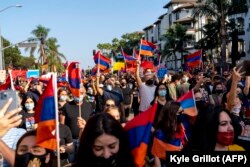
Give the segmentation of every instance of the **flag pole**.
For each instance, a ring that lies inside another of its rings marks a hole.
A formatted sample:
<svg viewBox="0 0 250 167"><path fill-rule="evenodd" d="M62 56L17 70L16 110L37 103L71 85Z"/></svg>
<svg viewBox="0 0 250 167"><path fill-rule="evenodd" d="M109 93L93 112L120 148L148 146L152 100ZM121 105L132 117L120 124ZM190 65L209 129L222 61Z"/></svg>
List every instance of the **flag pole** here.
<svg viewBox="0 0 250 167"><path fill-rule="evenodd" d="M81 89L81 70L80 70L79 64L77 63L77 67L79 70L78 72L79 74L78 75L80 76L79 80L80 79L80 82L79 82L79 89ZM81 104L79 103L79 117L81 117ZM80 90L79 90L79 99L81 95ZM79 101L80 102L80 101Z"/></svg>
<svg viewBox="0 0 250 167"><path fill-rule="evenodd" d="M98 51L98 59L97 70L97 74L100 75L100 51Z"/></svg>
<svg viewBox="0 0 250 167"><path fill-rule="evenodd" d="M58 104L57 89L57 74L55 73L52 74L54 93L55 108L56 124L56 134L55 132L56 136L57 150L57 163L58 165L56 166L61 166L60 161L60 146L59 141L60 143L59 128L59 117L58 112L59 112L58 108Z"/></svg>
<svg viewBox="0 0 250 167"><path fill-rule="evenodd" d="M13 81L11 70L9 70L9 73L11 85L11 90L15 90L14 86Z"/></svg>
<svg viewBox="0 0 250 167"><path fill-rule="evenodd" d="M125 67L125 72L127 69L127 65L124 53L123 48L121 46L122 55L124 59Z"/></svg>
<svg viewBox="0 0 250 167"><path fill-rule="evenodd" d="M138 58L139 56L139 61L141 61L141 48L142 38L140 42L140 44L139 55Z"/></svg>

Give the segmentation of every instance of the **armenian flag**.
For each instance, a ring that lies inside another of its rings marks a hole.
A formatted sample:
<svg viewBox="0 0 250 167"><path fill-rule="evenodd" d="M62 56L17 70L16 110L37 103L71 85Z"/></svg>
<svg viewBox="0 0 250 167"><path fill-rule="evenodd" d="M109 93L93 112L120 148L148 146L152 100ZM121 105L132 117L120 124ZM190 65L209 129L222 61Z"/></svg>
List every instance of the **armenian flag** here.
<svg viewBox="0 0 250 167"><path fill-rule="evenodd" d="M156 48L156 45L152 43L145 40L141 40L140 51L139 55L142 54L142 55L153 56L153 52Z"/></svg>
<svg viewBox="0 0 250 167"><path fill-rule="evenodd" d="M99 50L94 56L94 60L95 64L99 65L100 70L105 70L110 68L111 60L107 57L101 54Z"/></svg>
<svg viewBox="0 0 250 167"><path fill-rule="evenodd" d="M202 62L202 58L201 60L202 54L202 50L199 50L195 52L186 56L186 60L187 64L188 67L192 67L193 68L199 66Z"/></svg>
<svg viewBox="0 0 250 167"><path fill-rule="evenodd" d="M166 136L162 130L157 130L155 133L155 135L153 141L152 151L151 151L153 155L161 159L166 160L166 151L181 151L182 147L185 137L185 130L184 130L182 125L179 125L178 127L179 131L177 134L177 131L174 135L173 139L172 139L167 142L166 141Z"/></svg>
<svg viewBox="0 0 250 167"><path fill-rule="evenodd" d="M56 108L55 103L56 105L54 94L53 82L53 78L52 76L48 83L46 88L41 96L38 101L38 103L35 108L35 116L34 114L35 119L35 123L38 123L37 134L36 140L37 144L38 145L44 148L55 150L57 147L55 132L56 128Z"/></svg>
<svg viewBox="0 0 250 167"><path fill-rule="evenodd" d="M136 58L131 56L132 55L129 55L123 51L122 47L121 49L122 55L124 59L124 61L133 61L138 60Z"/></svg>
<svg viewBox="0 0 250 167"><path fill-rule="evenodd" d="M68 80L71 93L76 97L79 97L80 95L80 91L81 75L81 71L79 67L79 62L71 62L69 66L68 67Z"/></svg>
<svg viewBox="0 0 250 167"><path fill-rule="evenodd" d="M196 116L198 112L196 106L193 90L193 89L191 90L182 96L178 99L177 98L177 102L180 102L181 104L182 109L183 109L185 114L191 116Z"/></svg>
<svg viewBox="0 0 250 167"><path fill-rule="evenodd" d="M130 121L126 123L125 129L128 133L129 143L130 141L130 146L132 153L133 154L135 163L137 167L141 167L145 164L145 160L144 160L146 156L148 145L150 141L152 124L153 124L156 111L157 107L157 103L154 104L154 105L147 110L135 117Z"/></svg>

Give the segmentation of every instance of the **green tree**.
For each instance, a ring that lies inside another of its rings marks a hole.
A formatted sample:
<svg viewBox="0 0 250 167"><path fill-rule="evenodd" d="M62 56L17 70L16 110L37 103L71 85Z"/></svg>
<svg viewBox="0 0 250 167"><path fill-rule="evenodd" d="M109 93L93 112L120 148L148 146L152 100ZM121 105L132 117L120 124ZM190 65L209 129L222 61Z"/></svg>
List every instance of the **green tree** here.
<svg viewBox="0 0 250 167"><path fill-rule="evenodd" d="M59 69L61 70L63 69L62 60L62 59L66 60L66 57L61 53L60 53L58 49L59 49L60 45L58 44L58 40L56 38L52 37L50 37L46 42L46 55L48 55L48 64L50 71L56 72L58 68ZM61 72L60 70L59 72Z"/></svg>
<svg viewBox="0 0 250 167"><path fill-rule="evenodd" d="M184 44L188 38L188 37L186 34L186 27L185 27L180 24L173 24L175 25L171 26L163 36L162 39L164 41L166 41L166 43L164 46L163 53L163 57L166 56L167 58L171 56L172 55L174 55L175 63L175 68L177 68L177 57L176 53L178 52L181 53L181 60L183 63L183 53L185 52L184 48Z"/></svg>
<svg viewBox="0 0 250 167"><path fill-rule="evenodd" d="M35 63L35 58L33 57L26 57L22 56L20 50L19 51L18 47L14 46L15 47L10 47L4 50L4 59L5 67L8 67L10 65L14 67L12 68L17 68L26 69L32 67ZM11 45L11 44L7 39L3 38L3 47L7 47Z"/></svg>
<svg viewBox="0 0 250 167"><path fill-rule="evenodd" d="M197 42L196 47L197 48L209 51L210 51L211 56L213 53L213 49L220 47L220 37L219 39L220 33L220 23L219 25L218 21L211 21L202 27L199 31L203 34L203 38L202 38Z"/></svg>
<svg viewBox="0 0 250 167"><path fill-rule="evenodd" d="M3 51L4 61L5 67L9 67L7 66L12 65L13 67L17 67L18 66L18 62L19 62L21 58L21 54L18 48L16 47L10 47L8 48ZM3 48L6 47L10 46L11 44L7 39L3 38L2 37L3 41Z"/></svg>
<svg viewBox="0 0 250 167"><path fill-rule="evenodd" d="M112 43L102 43L97 45L97 48L104 52L104 54L106 50L107 52L109 57L114 56L115 59L116 57L115 55L121 52L121 46L125 52L129 54L132 54L133 48L137 48L138 50L140 41L142 39L143 33L144 32L134 32L132 33L127 33L121 36L121 39L115 38L110 42Z"/></svg>
<svg viewBox="0 0 250 167"><path fill-rule="evenodd" d="M30 39L36 38L36 40L40 42L39 48L38 51L40 54L39 58L38 56L38 61L42 62L40 63L42 64L46 62L47 56L45 52L45 43L47 42L45 42L48 36L50 29L45 27L41 25L39 25L35 28L37 29L32 30L31 34L35 37L30 37L32 38ZM31 47L33 48L28 48L24 49L27 51L30 50L30 55L33 56L34 56L34 52L37 48Z"/></svg>
<svg viewBox="0 0 250 167"><path fill-rule="evenodd" d="M205 16L213 19L218 21L219 25L219 33L221 48L221 60L220 65L223 67L225 67L226 63L226 53L227 37L228 37L226 25L226 20L229 10L230 12L231 6L231 0L198 0L198 4L195 9L194 12L194 16L200 17L201 16Z"/></svg>

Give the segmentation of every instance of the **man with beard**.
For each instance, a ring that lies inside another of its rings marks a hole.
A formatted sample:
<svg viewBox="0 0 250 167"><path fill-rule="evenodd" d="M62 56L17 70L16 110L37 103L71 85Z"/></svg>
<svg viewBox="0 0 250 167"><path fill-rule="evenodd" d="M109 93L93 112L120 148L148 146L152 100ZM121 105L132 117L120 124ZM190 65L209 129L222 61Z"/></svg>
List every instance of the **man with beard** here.
<svg viewBox="0 0 250 167"><path fill-rule="evenodd" d="M139 90L139 94L141 101L140 100L139 112L143 112L143 111L147 110L150 105L151 101L154 99L154 95L156 87L154 84L155 82L155 76L150 70L146 70L145 75L144 73L144 78L143 78L145 82L142 82L142 81L139 75L140 62L138 60L137 62L136 75L136 79L138 86Z"/></svg>

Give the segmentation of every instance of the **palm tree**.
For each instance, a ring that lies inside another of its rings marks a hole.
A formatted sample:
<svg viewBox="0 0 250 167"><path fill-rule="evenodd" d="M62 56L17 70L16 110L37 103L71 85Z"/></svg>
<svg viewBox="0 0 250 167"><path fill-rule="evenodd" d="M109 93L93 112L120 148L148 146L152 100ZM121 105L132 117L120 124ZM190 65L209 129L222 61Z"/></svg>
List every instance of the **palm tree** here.
<svg viewBox="0 0 250 167"><path fill-rule="evenodd" d="M221 40L221 63L220 61L221 67L225 67L226 63L226 53L227 37L226 18L231 7L231 1L229 0L198 0L198 4L194 10L194 16L204 16L212 18L218 21L220 29L219 35Z"/></svg>
<svg viewBox="0 0 250 167"><path fill-rule="evenodd" d="M179 52L181 53L181 60L183 63L184 42L185 42L187 38L186 31L187 29L183 26L180 24L175 24L167 30L166 34L163 35L162 40L165 40L166 42L166 43L163 50L163 56L169 57L172 55L174 55L175 63L175 70L177 67L177 57L176 53Z"/></svg>
<svg viewBox="0 0 250 167"><path fill-rule="evenodd" d="M61 46L57 44L58 42L56 38L50 37L52 38L48 38L46 42L46 46L47 46L45 50L46 55L48 55L47 60L48 58L48 65L50 69L50 71L56 72L58 68L61 69L62 63L62 59L66 60L66 58L63 54L58 51L58 48Z"/></svg>
<svg viewBox="0 0 250 167"><path fill-rule="evenodd" d="M196 47L200 49L206 50L210 50L210 54L212 55L213 53L213 49L218 48L220 45L220 36L219 38L220 30L220 25L218 21L211 21L202 27L199 31L201 31L203 35L203 39L202 37L197 43L197 45ZM209 61L213 61L213 58L212 60Z"/></svg>
<svg viewBox="0 0 250 167"><path fill-rule="evenodd" d="M38 41L40 41L40 44L38 52L40 53L40 55L38 59L41 63L42 65L45 61L46 62L47 57L45 51L45 43L47 36L48 38L48 34L50 30L50 29L45 27L41 25L38 25L31 33L35 38ZM38 48L34 47L30 47L32 48L26 48L25 51L31 50L30 51L31 58L33 55L34 57L34 51ZM32 36L30 39L34 39Z"/></svg>

